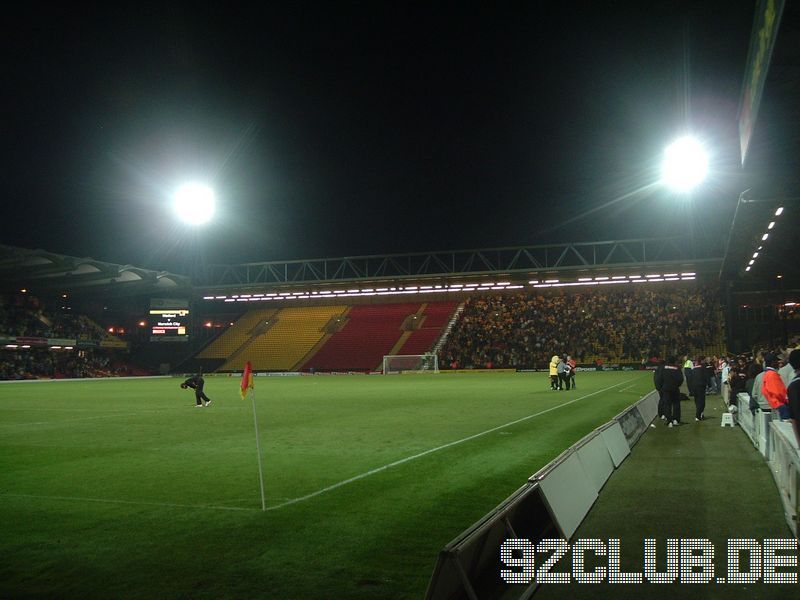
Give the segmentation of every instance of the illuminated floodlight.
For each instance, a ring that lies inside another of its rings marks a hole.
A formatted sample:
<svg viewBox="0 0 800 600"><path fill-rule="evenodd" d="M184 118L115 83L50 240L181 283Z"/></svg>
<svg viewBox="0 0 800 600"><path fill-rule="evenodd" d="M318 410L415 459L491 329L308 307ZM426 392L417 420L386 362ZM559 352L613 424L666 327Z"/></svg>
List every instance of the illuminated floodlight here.
<svg viewBox="0 0 800 600"><path fill-rule="evenodd" d="M176 192L173 201L173 208L180 219L192 225L200 225L206 223L213 217L215 209L215 196L213 190L209 187L205 185L197 183L191 183L181 186Z"/></svg>
<svg viewBox="0 0 800 600"><path fill-rule="evenodd" d="M768 238L769 234L767 233L766 233L761 237L762 241L766 241Z"/></svg>
<svg viewBox="0 0 800 600"><path fill-rule="evenodd" d="M703 146L694 138L686 136L678 139L666 148L662 165L662 181L670 187L681 192L688 192L704 180L708 170L708 158Z"/></svg>
<svg viewBox="0 0 800 600"><path fill-rule="evenodd" d="M768 225L767 229L770 230L774 228L775 224L774 220L773 222L772 220Z"/></svg>
<svg viewBox="0 0 800 600"><path fill-rule="evenodd" d="M751 266L747 266L745 270L745 271L749 271L748 272L751 270Z"/></svg>
<svg viewBox="0 0 800 600"><path fill-rule="evenodd" d="M782 213L784 209L783 207L779 207L775 212L775 216L780 216Z"/></svg>

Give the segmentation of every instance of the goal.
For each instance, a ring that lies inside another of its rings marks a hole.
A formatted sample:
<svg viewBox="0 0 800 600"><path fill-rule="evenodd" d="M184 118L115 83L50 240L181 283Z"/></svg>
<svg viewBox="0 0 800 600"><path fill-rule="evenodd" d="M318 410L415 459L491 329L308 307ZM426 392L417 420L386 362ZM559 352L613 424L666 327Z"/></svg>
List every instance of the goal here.
<svg viewBox="0 0 800 600"><path fill-rule="evenodd" d="M383 358L383 374L418 373L439 373L437 354L427 353L426 354L410 355L385 355Z"/></svg>

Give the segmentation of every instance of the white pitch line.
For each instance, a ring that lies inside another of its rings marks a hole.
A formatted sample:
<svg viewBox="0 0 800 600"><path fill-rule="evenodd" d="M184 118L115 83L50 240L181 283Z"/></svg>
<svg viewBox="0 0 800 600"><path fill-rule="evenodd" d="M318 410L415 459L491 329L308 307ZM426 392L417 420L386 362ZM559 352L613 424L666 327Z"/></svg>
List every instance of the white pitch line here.
<svg viewBox="0 0 800 600"><path fill-rule="evenodd" d="M266 508L266 512L275 510L310 499L343 486L365 478L393 467L398 466L441 450L463 443L536 417L614 388L629 382L624 381L619 383L561 404L489 429L469 436L413 455L376 468L331 485L306 495Z"/></svg>
<svg viewBox="0 0 800 600"><path fill-rule="evenodd" d="M175 503L136 501L94 498L63 496L37 495L5 493L0 493L0 497L26 498L35 499L55 500L85 502L116 504L179 508L219 510L255 512L261 510L256 508L223 506L209 505L195 505Z"/></svg>
<svg viewBox="0 0 800 600"><path fill-rule="evenodd" d="M35 425L35 426L46 425L58 425L89 420L124 417L137 417L144 413L151 414L162 414L179 411L184 412L190 405L185 406L161 409L145 409L135 412L111 411L103 411L108 414L99 415L88 417L81 417L56 421L24 422L5 424L0 424L0 430ZM215 411L219 409L214 408Z"/></svg>

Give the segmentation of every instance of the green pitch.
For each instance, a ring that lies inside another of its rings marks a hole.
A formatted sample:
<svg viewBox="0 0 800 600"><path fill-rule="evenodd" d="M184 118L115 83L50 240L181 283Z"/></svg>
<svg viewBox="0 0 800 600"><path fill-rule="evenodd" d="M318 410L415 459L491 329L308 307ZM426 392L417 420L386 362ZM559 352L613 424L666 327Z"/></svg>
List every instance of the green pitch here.
<svg viewBox="0 0 800 600"><path fill-rule="evenodd" d="M213 405L197 410L191 390L180 390L175 379L0 384L0 597L137 597L418 598L423 595L440 548L519 487L526 478L588 432L607 421L652 389L651 373L629 373L578 373L579 390L551 392L546 374L509 374L342 377L256 378L255 388L264 470L267 511L262 513L251 402L239 398L237 378L208 377L205 389Z"/></svg>

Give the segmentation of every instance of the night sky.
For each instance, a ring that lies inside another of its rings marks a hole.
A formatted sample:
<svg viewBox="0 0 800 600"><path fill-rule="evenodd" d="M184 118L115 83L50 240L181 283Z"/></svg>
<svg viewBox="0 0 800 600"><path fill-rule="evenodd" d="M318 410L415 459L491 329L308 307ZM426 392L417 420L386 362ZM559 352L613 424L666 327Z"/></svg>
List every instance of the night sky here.
<svg viewBox="0 0 800 600"><path fill-rule="evenodd" d="M736 116L754 9L754 1L670 2L519 3L291 2L211 8L112 4L102 13L72 5L4 10L2 120L3 211L1 243L152 268L180 270L190 255L214 263L329 257L686 234L688 226L711 237L724 236L741 183ZM655 184L664 145L684 131L693 130L711 150L712 175L689 203ZM213 225L195 232L177 223L168 205L171 193L185 180L207 181L217 190L217 215Z"/></svg>

